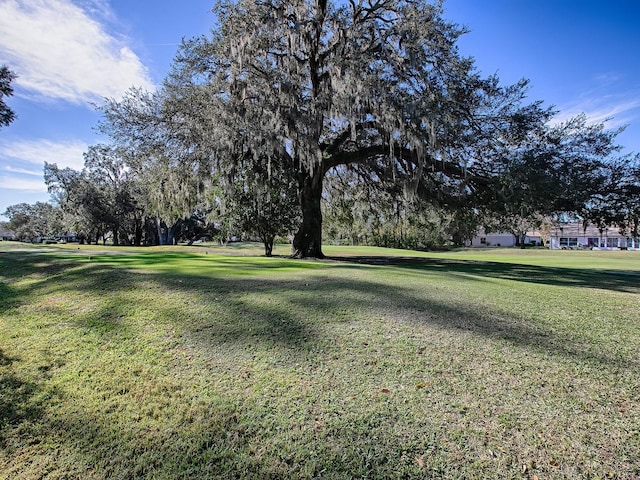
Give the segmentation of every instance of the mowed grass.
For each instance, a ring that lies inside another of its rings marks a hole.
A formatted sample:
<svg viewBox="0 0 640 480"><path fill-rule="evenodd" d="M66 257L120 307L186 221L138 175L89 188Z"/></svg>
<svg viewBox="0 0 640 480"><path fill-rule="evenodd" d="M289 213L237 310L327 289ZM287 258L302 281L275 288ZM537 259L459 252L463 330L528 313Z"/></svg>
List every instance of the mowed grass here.
<svg viewBox="0 0 640 480"><path fill-rule="evenodd" d="M222 249L212 246L136 249L65 246L31 247L0 242L0 478L493 478L498 479L603 478L640 478L640 252L565 252L498 250L430 254L360 248L327 247L328 261L306 261L238 255L255 252L247 245Z"/></svg>

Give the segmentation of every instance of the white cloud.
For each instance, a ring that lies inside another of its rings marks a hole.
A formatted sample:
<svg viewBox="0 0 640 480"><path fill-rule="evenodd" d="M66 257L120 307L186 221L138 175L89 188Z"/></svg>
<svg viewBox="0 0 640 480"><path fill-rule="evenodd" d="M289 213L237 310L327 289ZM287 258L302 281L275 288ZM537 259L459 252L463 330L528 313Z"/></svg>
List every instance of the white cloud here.
<svg viewBox="0 0 640 480"><path fill-rule="evenodd" d="M591 123L606 123L607 128L615 128L632 123L635 119L640 118L640 92L636 90L621 89L619 83L620 75L609 73L594 78L595 86L589 90L581 93L573 100L559 107L560 111L552 123L560 123L583 112Z"/></svg>
<svg viewBox="0 0 640 480"><path fill-rule="evenodd" d="M16 168L12 166L5 166L4 170L12 173L16 173L21 174L42 177L42 174L43 176L42 170L31 170L20 168Z"/></svg>
<svg viewBox="0 0 640 480"><path fill-rule="evenodd" d="M594 76L594 80L600 84L606 86L614 84L624 79L624 77L622 74L615 72L607 72L609 73L604 73Z"/></svg>
<svg viewBox="0 0 640 480"><path fill-rule="evenodd" d="M42 140L20 140L0 143L0 162L4 165L2 170L9 173L0 175L0 203L11 204L18 203L35 194L43 198L37 198L38 202L46 200L47 188L44 182L44 173L43 168L44 162L55 163L62 168L69 167L80 171L84 165L83 153L89 148L87 143L75 140L71 141L55 142L44 139ZM0 214L4 211L0 208Z"/></svg>
<svg viewBox="0 0 640 480"><path fill-rule="evenodd" d="M104 97L119 98L130 86L139 86L148 89L154 88L146 68L138 57L127 45L124 38L118 38L107 31L106 23L110 14L106 4L97 1L85 2L85 10L70 0L1 0L0 5L0 55L18 75L14 85L27 90L28 94L48 99L59 99L78 104L100 101Z"/></svg>
<svg viewBox="0 0 640 480"><path fill-rule="evenodd" d="M17 190L26 193L47 193L47 188L43 180L24 179L16 176L8 175L0 176L0 189L11 190Z"/></svg>
<svg viewBox="0 0 640 480"><path fill-rule="evenodd" d="M56 142L44 139L40 140L26 140L9 142L0 144L0 158L9 158L36 165L44 165L45 161L49 163L55 163L61 168L69 167L80 171L84 165L84 160L83 153L88 150L88 144L84 142L75 140Z"/></svg>
<svg viewBox="0 0 640 480"><path fill-rule="evenodd" d="M640 109L640 98L631 98L626 100L604 99L594 99L574 104L560 111L557 120L563 121L580 113L585 113L590 123L606 123L607 127L611 128L615 128L629 123L640 115L640 112L634 110Z"/></svg>

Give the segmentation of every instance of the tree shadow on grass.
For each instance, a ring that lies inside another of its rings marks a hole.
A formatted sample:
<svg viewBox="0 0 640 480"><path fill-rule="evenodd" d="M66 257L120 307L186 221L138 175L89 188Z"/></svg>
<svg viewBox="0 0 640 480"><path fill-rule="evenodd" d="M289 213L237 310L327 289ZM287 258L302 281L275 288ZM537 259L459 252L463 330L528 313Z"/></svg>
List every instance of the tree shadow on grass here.
<svg viewBox="0 0 640 480"><path fill-rule="evenodd" d="M0 447L4 450L8 450L7 437L12 429L18 428L22 423L33 422L41 417L43 410L43 406L34 400L40 390L38 384L21 379L13 370L12 365L20 359L7 356L0 348Z"/></svg>
<svg viewBox="0 0 640 480"><path fill-rule="evenodd" d="M324 281L316 281L322 270L337 264L342 268L360 269L362 264L390 266L420 272L434 271L454 275L464 275L474 279L493 278L563 287L598 288L630 293L640 292L637 279L633 273L603 273L598 270L535 266L494 262L387 257L334 258L331 262L295 262L296 269L301 266L310 269L310 284L299 278L289 279L281 273L292 267L290 261L283 259L232 259L170 252L112 256L107 263L83 259L85 269L76 269L79 260L43 256L31 254L19 254L11 271L23 271L23 275L41 274L43 270L51 275L61 274L60 285L45 282L31 285L20 292L5 293L7 288L0 282L0 301L9 295L13 302L41 289L58 289L63 295L66 289L114 295L112 303L106 302L101 311L88 312L83 323L81 314L75 320L88 327L102 328L106 333L118 329L127 313L127 303L117 293L144 288L143 282L149 280L173 291L181 291L197 297L198 303L216 305L216 314L206 318L191 318L193 324L185 327L194 335L220 343L264 341L293 349L309 350L315 342L324 344L322 323L339 315L341 309L350 308L380 312L414 324L430 324L449 330L465 330L479 335L502 339L518 346L546 351L553 354L618 366L623 361L586 344L579 331L575 336L546 329L533 319L515 319L502 312L488 310L480 313L474 305L467 306L430 297L427 293L419 296L409 290L383 282L346 278L329 274ZM146 266L163 265L185 259L196 263L187 272L146 270L143 275L140 270L140 257ZM165 308L162 318L189 319L189 305L182 303ZM247 293L258 293L279 301L256 306L247 300ZM254 271L261 273L260 278L251 278ZM281 272L278 276L269 278L273 272ZM237 271L247 266L243 275Z"/></svg>
<svg viewBox="0 0 640 480"><path fill-rule="evenodd" d="M434 326L446 331L463 331L491 339L502 341L517 347L590 364L602 368L618 371L622 369L632 369L640 372L640 363L636 358L620 357L596 344L592 344L581 332L576 331L574 335L549 329L532 319L515 318L505 313L490 309L479 310L474 304L466 306L459 303L438 301L425 296L418 296L409 291L382 283L361 281L357 282L347 281L318 287L317 294L312 298L299 299L293 296L290 301L294 304L303 304L307 309L331 312L337 297L348 298L348 304L406 324Z"/></svg>
<svg viewBox="0 0 640 480"><path fill-rule="evenodd" d="M640 369L637 359L619 356L591 342L581 331L565 332L551 329L532 318L515 317L508 313L489 307L479 308L475 305L466 305L453 299L448 301L382 282L329 275L325 277L311 276L307 282L301 280L212 277L204 275L191 274L183 277L185 281L176 283L169 277L158 275L154 280L177 290L183 290L198 297L198 302L209 303L227 295L226 305L211 322L195 325L190 330L192 338L200 338L198 344L205 349L208 344L245 344L253 342L265 342L292 350L307 357L310 351L325 348L330 337L327 333L333 322L349 322L354 320L342 314L344 310L368 312L406 324L435 326L444 330L469 332L473 334L504 341L515 346L618 370L622 368ZM603 284L592 281L598 275L577 271L573 279L563 279L567 269L495 264L473 264L453 262L439 262L435 268L432 264L403 266L413 270L447 267L447 273L472 275L475 282L480 278L497 278L562 286L575 286L589 288L608 288L617 291L638 291L638 287L626 276L614 276L614 281ZM256 306L242 297L249 292L278 299L277 303ZM348 268L362 268L357 265L347 264Z"/></svg>
<svg viewBox="0 0 640 480"><path fill-rule="evenodd" d="M276 428L265 419L273 410L258 399L209 396L202 412L207 414L193 422L176 421L169 416L159 425L123 421L116 417L111 422L107 416L98 418L79 409L73 414L43 419L42 427L47 443L64 446L59 451L65 454L48 461L50 475L68 478L167 478L175 479L252 478L278 479L285 478L371 478L397 478L397 474L379 476L379 470L391 466L394 472L405 469L401 478L423 478L413 461L407 461L407 455L421 452L424 444L434 444L433 438L419 439L410 442L396 434L390 434L381 423L379 416L387 416L402 423L405 412L389 403L379 405L377 409L351 412L344 418L336 418L321 430L299 425L293 428L285 419ZM286 435L281 435L277 430L290 427Z"/></svg>
<svg viewBox="0 0 640 480"><path fill-rule="evenodd" d="M558 267L539 266L513 263L495 262L471 260L446 259L407 257L355 256L353 257L331 257L330 260L340 263L398 267L404 269L427 272L436 270L454 274L461 274L473 276L566 287L592 288L609 290L630 293L640 293L640 271L622 271L582 268Z"/></svg>
<svg viewBox="0 0 640 480"><path fill-rule="evenodd" d="M16 291L6 284L0 281L0 311L5 311L15 306L18 301L19 295Z"/></svg>
<svg viewBox="0 0 640 480"><path fill-rule="evenodd" d="M269 278L270 273L292 268L289 259L235 259L211 257L189 253L152 253L80 259L86 264L84 269L69 269L79 265L73 258L58 259L44 255L20 254L11 261L19 263L11 269L14 276L46 273L51 281L32 285L21 294L28 296L31 290L42 288L55 288L55 275L62 274L61 292L68 288L94 293L112 294L142 288L141 282L149 279L167 288L197 296L199 303L219 305L219 309L212 321L196 318L190 330L194 335L223 343L264 341L293 349L309 350L313 343L322 341L322 321L329 319L345 307L379 311L416 324L431 324L445 329L466 330L479 335L497 337L516 345L585 360L617 365L622 361L587 345L578 332L573 336L545 329L533 320L514 319L501 312L478 312L477 308L415 295L408 290L373 281L327 276L327 281L307 283L301 279L290 280L282 276ZM630 293L640 293L640 286L634 273L604 273L598 270L535 266L509 263L401 257L354 257L350 258L333 258L329 264L320 262L295 262L295 268L307 267L312 275L337 262L341 268L358 269L363 265L389 266L420 272L434 271L454 275L464 275L472 279L492 278L564 287L597 288ZM107 332L119 328L120 319L127 316L127 304L116 294L112 305L106 304L101 312L89 312L84 325L91 327L101 327ZM143 274L139 272L140 262L149 267L176 264L186 260L195 262L186 273L171 270L155 271L151 268ZM280 300L272 304L255 306L242 297L250 292L271 296ZM6 305L19 299L20 294L14 292L6 293L7 287L0 284L0 301ZM183 319L190 306L179 304L172 307L165 317ZM253 271L261 273L261 279L251 278Z"/></svg>
<svg viewBox="0 0 640 480"><path fill-rule="evenodd" d="M135 309L134 300L117 294L144 287L149 282L203 305L210 305L213 310L201 314L191 313L193 305L185 302L169 306L149 305L150 311L184 329L187 340L206 355L217 355L223 348L244 350L255 344L294 367L297 362L321 363L333 342L329 332L335 322L356 322L350 315L341 315L342 310L375 312L373 318L391 318L400 323L431 326L454 332L464 330L489 339L498 339L526 350L540 351L615 372L622 368L640 371L635 360L616 358L594 348L585 348L584 337L547 330L532 319L511 318L508 314L489 310L481 312L474 308L416 293L363 275L357 279L321 272L326 264L314 263L317 274L304 281L268 274L277 271L255 267L262 274L259 278L227 274L242 265L231 262L212 272L206 272L206 264L188 273L151 271L141 274L139 262L125 257L122 262L98 263L86 262L80 270L74 261L49 266L58 276L55 283L35 282L10 293L22 303L41 292L57 291L60 295L73 290L103 294L104 306L88 314L76 314L72 320L84 327L97 330L113 323L113 311L126 315L128 308ZM263 464L253 450L263 432L257 425L261 407L241 399L213 398L212 417L198 420L187 428L176 425L175 430L149 431L135 424L125 425L112 424L81 413L45 420L44 426L85 459L82 467L92 464L99 476L157 477L222 476L234 473L240 464L246 470L237 476L279 477L296 473L301 465ZM481 278L503 278L562 286L593 287L591 276L578 277L577 285L564 280L566 270L476 262L430 262L397 266L424 271L434 268ZM400 446L402 441L379 449L379 441L367 431L352 439L335 430L335 445L343 442L351 448L347 457L322 443L315 449L336 476L358 473L363 477L376 470L378 463L365 464L366 453L373 451L380 460ZM7 382L0 385L1 407L8 412L1 420L0 428L19 422L39 419L42 409L31 401L39 387L10 374ZM619 278L615 291L636 291L626 278ZM9 367L16 360L0 355L0 366ZM25 274L39 274L42 267L25 267ZM275 302L254 303L253 293ZM296 439L308 446L315 442L312 437ZM361 418L354 418L354 424L366 424L366 411ZM117 328L100 330L108 338ZM68 470L67 475L81 475L87 472ZM343 264L341 268L364 268L353 264ZM295 450L290 456L297 462L301 461ZM146 257L146 261L159 261L161 257ZM138 440L146 435L150 436L147 443Z"/></svg>
<svg viewBox="0 0 640 480"><path fill-rule="evenodd" d="M15 308L28 299L28 292L40 286L55 284L57 276L62 275L67 276L70 268L78 266L77 259L70 259L53 256L37 251L11 251L9 252L0 252L0 312ZM15 287L15 283L28 277L33 285L26 289Z"/></svg>

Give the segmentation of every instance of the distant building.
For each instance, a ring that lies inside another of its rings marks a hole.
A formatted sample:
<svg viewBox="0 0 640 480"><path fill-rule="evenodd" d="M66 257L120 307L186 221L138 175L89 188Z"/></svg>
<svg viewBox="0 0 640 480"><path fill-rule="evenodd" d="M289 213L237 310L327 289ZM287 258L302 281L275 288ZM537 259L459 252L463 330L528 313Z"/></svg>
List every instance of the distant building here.
<svg viewBox="0 0 640 480"><path fill-rule="evenodd" d="M470 241L466 241L466 246L471 247L515 247L517 242L514 234L502 232L486 232L481 228L477 235ZM525 245L529 245L538 246L543 244L542 235L538 232L527 232L525 239Z"/></svg>
<svg viewBox="0 0 640 480"><path fill-rule="evenodd" d="M78 240L77 234L73 232L64 232L66 233L59 234L55 236L56 239L60 241L67 242L77 242Z"/></svg>
<svg viewBox="0 0 640 480"><path fill-rule="evenodd" d="M618 250L622 249L633 250L640 250L640 237L635 237L621 233L617 227L606 227L601 230L596 226L589 224L585 227L582 223L562 223L551 228L549 245L551 249L582 249L605 250Z"/></svg>
<svg viewBox="0 0 640 480"><path fill-rule="evenodd" d="M50 236L45 237L41 236L36 237L35 243L61 243L78 242L77 234L70 232L66 232Z"/></svg>
<svg viewBox="0 0 640 480"><path fill-rule="evenodd" d="M17 237L14 232L6 228L2 227L0 227L0 241L12 241L17 240Z"/></svg>

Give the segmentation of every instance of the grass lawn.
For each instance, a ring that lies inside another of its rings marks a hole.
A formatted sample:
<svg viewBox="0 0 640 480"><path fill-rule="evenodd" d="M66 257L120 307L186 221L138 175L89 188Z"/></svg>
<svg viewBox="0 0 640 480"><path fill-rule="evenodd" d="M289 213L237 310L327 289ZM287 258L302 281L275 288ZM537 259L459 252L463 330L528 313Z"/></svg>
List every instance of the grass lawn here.
<svg viewBox="0 0 640 480"><path fill-rule="evenodd" d="M368 248L326 247L327 261L309 261L260 257L260 245L172 247L135 249L77 246L30 246L0 241L0 479L65 478L185 478L342 478L640 479L640 252L585 252L506 249L423 253Z"/></svg>

